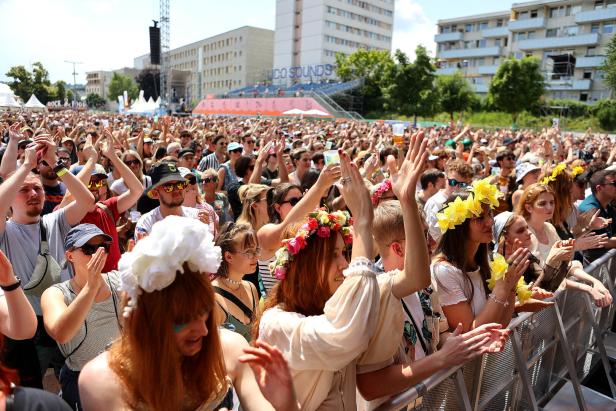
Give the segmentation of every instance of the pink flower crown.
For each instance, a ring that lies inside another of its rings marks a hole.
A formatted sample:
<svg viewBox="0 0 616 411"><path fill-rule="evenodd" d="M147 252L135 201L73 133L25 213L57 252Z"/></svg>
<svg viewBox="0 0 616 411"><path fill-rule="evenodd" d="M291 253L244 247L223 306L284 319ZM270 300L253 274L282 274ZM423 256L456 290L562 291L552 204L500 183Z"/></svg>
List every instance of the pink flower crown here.
<svg viewBox="0 0 616 411"><path fill-rule="evenodd" d="M279 280L284 280L286 276L287 268L290 261L293 261L293 256L296 255L307 246L307 241L309 237L315 234L319 237L324 238L329 238L332 232L340 232L343 237L344 243L348 245L352 243L351 225L353 224L353 220L349 213L345 211L341 211L329 212L325 209L319 209L308 214L308 219L299 229L295 237L290 239L283 240L283 246L276 251L275 256L275 261L270 264L270 272Z"/></svg>
<svg viewBox="0 0 616 411"><path fill-rule="evenodd" d="M385 193L392 188L391 180L387 179L386 179L379 184L374 192L371 197L373 207L374 206L376 206L379 202L379 201L384 194Z"/></svg>

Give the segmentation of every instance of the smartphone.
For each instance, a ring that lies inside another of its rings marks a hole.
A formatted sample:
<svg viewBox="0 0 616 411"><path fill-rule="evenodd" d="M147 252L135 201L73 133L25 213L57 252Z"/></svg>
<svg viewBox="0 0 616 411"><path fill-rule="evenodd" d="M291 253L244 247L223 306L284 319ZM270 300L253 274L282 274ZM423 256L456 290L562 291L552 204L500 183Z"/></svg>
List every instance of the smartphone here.
<svg viewBox="0 0 616 411"><path fill-rule="evenodd" d="M331 150L333 143L332 141L327 141L325 145L326 150Z"/></svg>
<svg viewBox="0 0 616 411"><path fill-rule="evenodd" d="M102 121L103 127L107 128L108 126L109 128L109 120L105 119L100 120Z"/></svg>
<svg viewBox="0 0 616 411"><path fill-rule="evenodd" d="M339 154L337 150L328 150L323 152L325 165L334 164L339 164L340 162L340 158Z"/></svg>

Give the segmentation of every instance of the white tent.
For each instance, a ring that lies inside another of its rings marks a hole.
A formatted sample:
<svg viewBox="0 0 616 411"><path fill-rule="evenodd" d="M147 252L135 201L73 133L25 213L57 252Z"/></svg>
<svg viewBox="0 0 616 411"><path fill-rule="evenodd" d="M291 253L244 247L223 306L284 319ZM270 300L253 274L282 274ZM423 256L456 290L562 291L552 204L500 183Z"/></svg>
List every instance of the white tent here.
<svg viewBox="0 0 616 411"><path fill-rule="evenodd" d="M34 111L46 111L46 106L42 104L34 94L32 94L28 101L24 106L27 110Z"/></svg>
<svg viewBox="0 0 616 411"><path fill-rule="evenodd" d="M152 97L147 101L145 100L143 90L141 90L138 98L126 113L130 114L153 115L160 106L160 99L153 101Z"/></svg>
<svg viewBox="0 0 616 411"><path fill-rule="evenodd" d="M13 92L7 84L0 83L0 109L7 110L17 110L21 108L20 104L15 97Z"/></svg>
<svg viewBox="0 0 616 411"><path fill-rule="evenodd" d="M285 115L302 115L306 114L306 112L300 109L295 108L293 109L288 110L282 113Z"/></svg>
<svg viewBox="0 0 616 411"><path fill-rule="evenodd" d="M316 109L312 109L310 110L306 110L304 114L308 116L329 116L330 114L320 110Z"/></svg>

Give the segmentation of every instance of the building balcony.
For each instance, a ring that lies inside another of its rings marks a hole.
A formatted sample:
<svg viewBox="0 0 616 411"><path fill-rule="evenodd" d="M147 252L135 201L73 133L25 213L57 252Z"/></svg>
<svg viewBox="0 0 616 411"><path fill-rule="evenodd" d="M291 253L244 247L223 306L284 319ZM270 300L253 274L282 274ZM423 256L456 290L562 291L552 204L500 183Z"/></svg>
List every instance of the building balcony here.
<svg viewBox="0 0 616 411"><path fill-rule="evenodd" d="M458 31L454 31L456 32L444 33L436 34L434 39L436 43L447 42L458 41L462 40L463 36L463 33Z"/></svg>
<svg viewBox="0 0 616 411"><path fill-rule="evenodd" d="M481 31L481 35L485 38L495 38L504 37L508 36L509 32L509 28L506 26L502 26L504 27L497 27L485 29Z"/></svg>
<svg viewBox="0 0 616 411"><path fill-rule="evenodd" d="M590 90L592 84L592 80L588 79L583 79L579 80L573 79L568 80L552 80L546 82L546 89L550 91L579 91Z"/></svg>
<svg viewBox="0 0 616 411"><path fill-rule="evenodd" d="M490 75L494 75L498 69L499 65L492 65L490 66L479 66L477 72L479 73L477 74Z"/></svg>
<svg viewBox="0 0 616 411"><path fill-rule="evenodd" d="M446 59L463 58L479 57L494 56L500 56L501 52L501 47L497 46L492 47L475 48L463 49L454 49L442 51L438 52L438 58Z"/></svg>
<svg viewBox="0 0 616 411"><path fill-rule="evenodd" d="M440 68L435 71L435 74L438 75L453 75L456 71L460 70L456 67L447 67L445 68Z"/></svg>
<svg viewBox="0 0 616 411"><path fill-rule="evenodd" d="M605 60L605 56L589 56L587 57L578 57L576 60L576 68L585 68L598 67L602 66Z"/></svg>
<svg viewBox="0 0 616 411"><path fill-rule="evenodd" d="M489 85L487 84L471 84L472 89L477 93L488 93L489 89Z"/></svg>
<svg viewBox="0 0 616 411"><path fill-rule="evenodd" d="M599 33L592 33L590 34L586 34L574 36L559 37L541 38L520 41L516 44L520 50L547 49L555 49L567 47L588 46L596 45L599 41Z"/></svg>
<svg viewBox="0 0 616 411"><path fill-rule="evenodd" d="M616 20L616 8L599 8L599 9L580 12L575 15L575 22L579 24L583 23L587 23L603 21L608 20Z"/></svg>
<svg viewBox="0 0 616 411"><path fill-rule="evenodd" d="M513 32L522 31L545 28L546 24L546 21L544 17L537 17L535 18L530 18L526 19L516 20L509 21L508 26L509 30Z"/></svg>

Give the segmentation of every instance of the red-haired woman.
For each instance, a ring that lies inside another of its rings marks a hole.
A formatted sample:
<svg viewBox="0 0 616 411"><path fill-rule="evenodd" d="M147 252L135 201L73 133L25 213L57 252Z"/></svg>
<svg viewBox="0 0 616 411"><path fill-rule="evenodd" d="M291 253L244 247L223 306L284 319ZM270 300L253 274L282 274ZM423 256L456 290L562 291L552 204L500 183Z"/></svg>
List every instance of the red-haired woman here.
<svg viewBox="0 0 616 411"><path fill-rule="evenodd" d="M218 329L214 316L215 298L207 273L215 272L220 262L220 249L213 246L213 238L204 224L179 216L169 216L154 226L151 235L139 242L133 251L125 254L120 262L121 287L126 293L123 303L125 320L122 334L107 353L103 353L85 366L79 380L80 395L84 409L109 411L130 409L155 411L174 410L212 410L225 399L230 387L234 386L244 410L292 409L296 407L288 370L279 351L257 341L257 348L249 348L246 340L236 333ZM257 373L259 378L255 381L251 368Z"/></svg>

